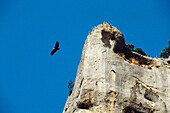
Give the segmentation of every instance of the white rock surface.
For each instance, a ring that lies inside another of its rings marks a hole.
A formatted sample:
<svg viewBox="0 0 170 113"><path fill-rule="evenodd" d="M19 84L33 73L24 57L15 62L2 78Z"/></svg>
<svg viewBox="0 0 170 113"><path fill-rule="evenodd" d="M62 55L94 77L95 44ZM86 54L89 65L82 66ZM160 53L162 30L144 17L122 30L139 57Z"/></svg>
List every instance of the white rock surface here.
<svg viewBox="0 0 170 113"><path fill-rule="evenodd" d="M139 65L129 62L114 52L121 52L125 45L123 34L116 28L105 22L103 24L99 25L93 30L90 33L87 38L83 48L81 60L78 69L74 87L72 94L68 98L64 108L63 113L123 113L127 112L136 113L136 112L143 113L170 113L170 74L169 63L167 63L167 60L161 59L146 58L152 60L152 64L146 65ZM160 66L154 66L158 64Z"/></svg>

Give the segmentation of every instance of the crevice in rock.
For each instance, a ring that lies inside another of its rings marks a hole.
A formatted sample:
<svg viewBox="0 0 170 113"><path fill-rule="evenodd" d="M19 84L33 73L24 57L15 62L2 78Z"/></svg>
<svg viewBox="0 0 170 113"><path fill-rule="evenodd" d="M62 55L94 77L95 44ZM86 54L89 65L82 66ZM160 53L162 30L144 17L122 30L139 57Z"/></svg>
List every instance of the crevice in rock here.
<svg viewBox="0 0 170 113"><path fill-rule="evenodd" d="M77 110L75 108L73 111L73 113Z"/></svg>
<svg viewBox="0 0 170 113"><path fill-rule="evenodd" d="M152 86L149 85L145 83L137 77L132 75L132 77L136 78L137 80L136 79L136 84L142 84L143 86L148 88L159 89L159 88Z"/></svg>
<svg viewBox="0 0 170 113"><path fill-rule="evenodd" d="M80 91L84 78L82 78L82 79L79 86L79 91L77 97L78 99L80 92Z"/></svg>
<svg viewBox="0 0 170 113"><path fill-rule="evenodd" d="M117 72L112 69L111 71L114 73L115 73Z"/></svg>
<svg viewBox="0 0 170 113"><path fill-rule="evenodd" d="M78 102L77 104L78 108L83 109L88 109L94 105L90 102L87 103L83 102Z"/></svg>
<svg viewBox="0 0 170 113"><path fill-rule="evenodd" d="M104 30L102 30L101 35L102 33L102 38L101 39L104 44L105 47L107 47L111 48L111 44L110 44L109 40L114 39L114 35L111 33Z"/></svg>
<svg viewBox="0 0 170 113"><path fill-rule="evenodd" d="M156 102L158 99L159 98L158 95L153 92L151 91L153 90L150 90L146 89L145 91L144 98L150 101Z"/></svg>
<svg viewBox="0 0 170 113"><path fill-rule="evenodd" d="M140 112L135 109L136 108L131 107L127 107L123 109L123 113L143 113L145 112Z"/></svg>
<svg viewBox="0 0 170 113"><path fill-rule="evenodd" d="M68 108L65 108L65 110L66 112Z"/></svg>
<svg viewBox="0 0 170 113"><path fill-rule="evenodd" d="M124 107L123 111L134 109L134 111L137 111L135 112L127 112L128 113L153 113L155 110L156 112L156 110L148 106L144 106L141 102L139 103L129 100L125 100L123 103L125 107ZM123 113L127 113L125 112L123 112ZM129 108L131 109L126 109Z"/></svg>
<svg viewBox="0 0 170 113"><path fill-rule="evenodd" d="M170 64L170 60L168 60L167 63Z"/></svg>
<svg viewBox="0 0 170 113"><path fill-rule="evenodd" d="M80 83L80 90L84 79L83 77Z"/></svg>

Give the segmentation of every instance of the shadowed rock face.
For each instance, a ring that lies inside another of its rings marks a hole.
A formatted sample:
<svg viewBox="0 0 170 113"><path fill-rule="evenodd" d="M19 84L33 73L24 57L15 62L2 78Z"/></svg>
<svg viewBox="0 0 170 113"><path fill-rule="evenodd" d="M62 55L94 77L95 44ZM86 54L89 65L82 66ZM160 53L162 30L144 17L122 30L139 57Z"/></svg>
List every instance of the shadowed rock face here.
<svg viewBox="0 0 170 113"><path fill-rule="evenodd" d="M169 59L161 59L155 58L145 57L136 53L126 50L125 42L123 34L116 28L105 22L103 24L99 25L93 30L89 34L84 45L80 62L77 72L74 88L72 94L68 98L64 108L63 113L166 113L170 112L170 78ZM125 56L126 53L130 57Z"/></svg>

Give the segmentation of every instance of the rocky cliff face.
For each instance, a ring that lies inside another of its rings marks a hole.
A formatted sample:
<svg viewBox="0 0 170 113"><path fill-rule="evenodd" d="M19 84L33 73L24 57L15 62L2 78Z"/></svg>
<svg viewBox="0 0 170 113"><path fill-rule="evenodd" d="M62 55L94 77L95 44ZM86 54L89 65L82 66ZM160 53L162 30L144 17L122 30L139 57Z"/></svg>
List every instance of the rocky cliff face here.
<svg viewBox="0 0 170 113"><path fill-rule="evenodd" d="M83 48L81 60L78 69L74 88L72 94L68 98L64 108L63 113L170 113L170 70L169 59L165 59L145 57L134 52L129 51L126 47L124 37L122 33L116 28L105 22L103 24L99 25L89 33Z"/></svg>

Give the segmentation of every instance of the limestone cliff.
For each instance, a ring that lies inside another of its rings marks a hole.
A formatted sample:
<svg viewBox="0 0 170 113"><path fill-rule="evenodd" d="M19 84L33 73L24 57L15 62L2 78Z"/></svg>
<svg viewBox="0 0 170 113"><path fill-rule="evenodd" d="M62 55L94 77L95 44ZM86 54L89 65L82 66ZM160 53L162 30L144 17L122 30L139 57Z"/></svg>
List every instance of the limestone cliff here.
<svg viewBox="0 0 170 113"><path fill-rule="evenodd" d="M68 97L63 113L170 113L170 63L169 65L170 59L152 58L143 56L138 54L134 52L129 51L126 47L124 37L122 33L116 28L105 22L103 24L99 25L90 32L87 38L83 48L81 60L78 68L76 77L75 84L72 94Z"/></svg>

